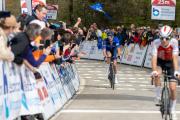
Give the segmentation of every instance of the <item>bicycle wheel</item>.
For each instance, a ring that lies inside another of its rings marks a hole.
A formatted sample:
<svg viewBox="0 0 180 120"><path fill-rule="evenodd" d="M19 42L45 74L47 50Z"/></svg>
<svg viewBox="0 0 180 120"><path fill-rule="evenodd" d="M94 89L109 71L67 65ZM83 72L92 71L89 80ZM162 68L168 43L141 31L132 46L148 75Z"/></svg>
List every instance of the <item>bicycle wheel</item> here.
<svg viewBox="0 0 180 120"><path fill-rule="evenodd" d="M114 91L115 87L115 76L114 67L112 65L112 82L111 80L112 84L112 88Z"/></svg>
<svg viewBox="0 0 180 120"><path fill-rule="evenodd" d="M168 118L171 118L167 116L169 115L170 117L170 103L169 90L167 87L164 87L162 91L161 102L161 109L160 107L162 115L164 119L164 120L168 120Z"/></svg>
<svg viewBox="0 0 180 120"><path fill-rule="evenodd" d="M112 84L113 74L112 76L113 72L112 64L110 64L109 68L109 72L108 77L110 84L110 85L112 89Z"/></svg>

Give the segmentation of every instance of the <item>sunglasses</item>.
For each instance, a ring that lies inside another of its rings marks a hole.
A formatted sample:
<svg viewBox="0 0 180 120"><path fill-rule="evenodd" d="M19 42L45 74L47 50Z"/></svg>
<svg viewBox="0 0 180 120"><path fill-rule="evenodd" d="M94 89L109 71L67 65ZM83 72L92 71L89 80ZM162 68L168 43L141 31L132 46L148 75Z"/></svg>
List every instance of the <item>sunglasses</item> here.
<svg viewBox="0 0 180 120"><path fill-rule="evenodd" d="M166 39L168 41L172 38L170 37L160 37L160 40L164 41L162 40Z"/></svg>

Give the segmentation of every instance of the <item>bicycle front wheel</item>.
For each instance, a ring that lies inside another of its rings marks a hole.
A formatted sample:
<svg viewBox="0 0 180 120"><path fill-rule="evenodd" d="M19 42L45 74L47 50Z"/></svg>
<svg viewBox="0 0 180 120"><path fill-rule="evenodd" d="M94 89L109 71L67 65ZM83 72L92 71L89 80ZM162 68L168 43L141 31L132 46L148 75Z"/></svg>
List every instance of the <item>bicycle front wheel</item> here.
<svg viewBox="0 0 180 120"><path fill-rule="evenodd" d="M169 90L166 86L164 89L163 87L161 99L161 105L162 103L161 108L161 112L163 116L164 120L168 120L169 117L167 116L170 115L170 101Z"/></svg>

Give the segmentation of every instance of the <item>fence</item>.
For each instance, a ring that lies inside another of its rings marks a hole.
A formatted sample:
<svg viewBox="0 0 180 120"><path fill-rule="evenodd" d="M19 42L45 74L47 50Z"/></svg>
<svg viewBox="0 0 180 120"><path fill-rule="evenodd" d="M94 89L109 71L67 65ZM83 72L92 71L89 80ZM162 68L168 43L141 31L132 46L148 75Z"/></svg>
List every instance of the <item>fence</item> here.
<svg viewBox="0 0 180 120"><path fill-rule="evenodd" d="M41 113L43 116L45 120L49 119L49 118L59 110L63 108L63 107L72 97L78 90L80 85L79 78L77 73L76 66L73 64L68 64L64 67L60 67L60 66L54 64L44 63L40 66L39 71L42 76L43 80L37 82L35 79L34 74L23 65L24 66L17 66L16 64L4 61L0 61L0 79L1 77L0 86L0 119L3 120L12 120L21 116L28 115L32 115Z"/></svg>

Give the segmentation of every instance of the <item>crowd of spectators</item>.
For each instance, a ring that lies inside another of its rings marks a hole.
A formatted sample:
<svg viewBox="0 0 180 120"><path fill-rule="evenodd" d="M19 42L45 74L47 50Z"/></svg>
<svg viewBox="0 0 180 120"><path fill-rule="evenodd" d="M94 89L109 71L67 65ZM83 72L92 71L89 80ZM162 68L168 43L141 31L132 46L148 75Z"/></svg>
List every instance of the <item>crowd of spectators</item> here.
<svg viewBox="0 0 180 120"><path fill-rule="evenodd" d="M53 63L62 66L63 68L65 64L69 63L73 64L76 59L78 59L81 54L79 51L79 47L80 43L85 37L83 32L86 28L81 29L79 26L81 23L81 18L77 18L77 22L71 27L67 27L65 22L58 21L51 23L46 20L47 9L46 6L38 4L33 10L33 14L31 15L26 14L22 14L18 16L10 15L0 16L0 61L6 61L13 62L20 66L24 64L27 68L33 72L35 77L37 81L42 80L41 75L38 70L39 66L44 62ZM26 116L21 118L22 120L26 120ZM1 11L2 14L6 14L7 12Z"/></svg>
<svg viewBox="0 0 180 120"><path fill-rule="evenodd" d="M87 34L86 40L98 40L97 45L100 50L103 43L103 39L104 41L107 37L107 34L110 32L114 33L114 36L117 36L119 40L121 46L128 45L132 43L137 44L142 48L151 43L151 42L159 37L159 30L162 26L161 24L155 28L151 28L150 26L145 26L137 27L133 24L131 24L129 28L124 27L123 25L121 26L114 27L108 28L102 28L100 29L98 28L96 23L93 23L90 27ZM179 28L174 28L173 36L171 37L175 37L178 40L180 40L180 32Z"/></svg>

